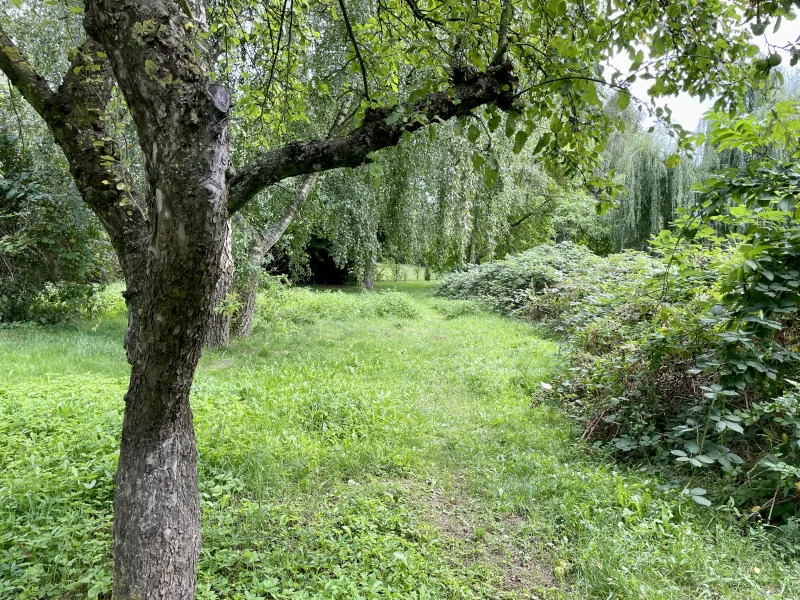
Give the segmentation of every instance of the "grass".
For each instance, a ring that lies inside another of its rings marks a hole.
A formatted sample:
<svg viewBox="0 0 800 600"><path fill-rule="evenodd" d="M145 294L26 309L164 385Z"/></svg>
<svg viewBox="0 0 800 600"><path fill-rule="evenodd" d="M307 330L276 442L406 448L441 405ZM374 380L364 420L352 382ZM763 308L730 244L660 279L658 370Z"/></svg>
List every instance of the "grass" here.
<svg viewBox="0 0 800 600"><path fill-rule="evenodd" d="M757 529L744 534L724 513L701 509L675 492L659 491L660 481L605 463L577 442L570 424L554 407L531 405L531 394L558 366L558 347L525 324L485 312L475 305L428 298L428 282L377 283L383 294L344 294L294 290L260 301L261 324L250 338L204 355L191 392L199 445L204 539L198 574L198 597L252 600L259 598L486 598L578 599L583 598L799 598L800 565L788 550ZM0 598L108 598L111 579L111 496L127 369L121 345L124 321L120 316L78 326L0 330Z"/></svg>

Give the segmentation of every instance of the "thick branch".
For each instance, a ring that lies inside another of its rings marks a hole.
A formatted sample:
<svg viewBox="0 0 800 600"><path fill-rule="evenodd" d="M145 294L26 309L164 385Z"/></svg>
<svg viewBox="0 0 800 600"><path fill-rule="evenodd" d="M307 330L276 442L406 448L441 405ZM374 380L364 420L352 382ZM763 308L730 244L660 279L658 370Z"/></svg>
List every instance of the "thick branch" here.
<svg viewBox="0 0 800 600"><path fill-rule="evenodd" d="M277 242L298 214L302 206L309 197L319 175L318 171L305 175L296 191L294 199L284 210L279 220L274 223L264 232L261 245L263 254L267 253ZM350 97L346 97L340 106L333 123L328 133L328 139L332 136L346 120L348 111L352 100Z"/></svg>
<svg viewBox="0 0 800 600"><path fill-rule="evenodd" d="M88 206L92 209L104 225L124 268L133 254L139 253L145 218L140 209L141 203L128 175L119 161L119 153L113 143L108 142L105 115L114 81L109 62L95 41L88 39L82 44L64 76L55 94L0 27L0 67L14 85L45 121L68 160L76 185Z"/></svg>
<svg viewBox="0 0 800 600"><path fill-rule="evenodd" d="M457 72L451 91L431 93L411 105L367 111L361 126L345 137L307 142L294 142L259 155L249 164L240 169L230 183L229 213L236 212L261 190L285 178L343 167L356 167L368 161L368 155L380 149L396 145L405 131L412 132L430 123L470 114L480 106L493 103L506 110L511 109L516 81L510 65L500 65L479 73ZM394 119L394 112L401 112L401 118Z"/></svg>
<svg viewBox="0 0 800 600"><path fill-rule="evenodd" d="M47 108L53 97L53 93L45 79L40 76L0 26L0 68L9 79L12 84L41 116Z"/></svg>

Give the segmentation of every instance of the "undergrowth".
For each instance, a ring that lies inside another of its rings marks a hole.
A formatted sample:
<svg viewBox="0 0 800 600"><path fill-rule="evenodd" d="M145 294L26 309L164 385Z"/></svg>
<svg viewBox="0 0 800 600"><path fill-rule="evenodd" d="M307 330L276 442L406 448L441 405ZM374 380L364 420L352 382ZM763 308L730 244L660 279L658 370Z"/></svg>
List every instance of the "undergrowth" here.
<svg viewBox="0 0 800 600"><path fill-rule="evenodd" d="M744 520L778 526L784 539L800 551L800 393L796 381L798 366L796 312L788 302L772 318L763 308L759 317L736 320L729 276L744 259L736 248L699 248L678 257L682 264L668 271L668 261L634 252L601 257L571 244L538 247L527 252L449 276L438 289L440 296L478 299L503 312L546 324L562 335L569 353L568 368L534 394L535 401L555 402L567 410L579 424L582 439L619 458L666 477L665 486L679 489L697 504L731 512ZM674 238L655 247L675 246Z"/></svg>

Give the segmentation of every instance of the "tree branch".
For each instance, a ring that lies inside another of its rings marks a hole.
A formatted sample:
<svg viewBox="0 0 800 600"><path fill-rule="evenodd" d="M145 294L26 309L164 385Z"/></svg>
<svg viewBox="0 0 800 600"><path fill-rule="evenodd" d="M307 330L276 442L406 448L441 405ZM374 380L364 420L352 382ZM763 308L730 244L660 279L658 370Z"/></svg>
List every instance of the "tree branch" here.
<svg viewBox="0 0 800 600"><path fill-rule="evenodd" d="M84 200L102 222L117 252L123 267L133 254L138 253L146 219L140 207L142 203L119 159L119 152L115 145L107 140L105 115L114 81L109 63L96 42L88 38L78 50L55 93L0 27L0 68L47 124L67 159L77 186Z"/></svg>
<svg viewBox="0 0 800 600"><path fill-rule="evenodd" d="M508 34L509 26L513 13L513 7L512 0L505 0L504 6L501 15L498 30L498 44L497 49L491 62L492 65L504 64L506 58L506 54L509 45L508 40Z"/></svg>
<svg viewBox="0 0 800 600"><path fill-rule="evenodd" d="M353 45L356 57L359 63L363 81L365 99L369 100L370 96L368 86L368 80L366 67L357 42L344 4L344 0L338 0L340 7L342 11L348 35Z"/></svg>
<svg viewBox="0 0 800 600"><path fill-rule="evenodd" d="M279 220L274 223L263 233L261 247L264 254L270 251L293 221L310 195L319 176L319 172L313 172L305 175L301 181L293 200L284 210ZM346 97L340 106L328 134L329 139L345 121L352 100L350 97Z"/></svg>
<svg viewBox="0 0 800 600"><path fill-rule="evenodd" d="M484 72L459 71L455 74L452 86L448 92L436 92L428 94L415 103L380 109L368 109L361 125L347 136L333 139L291 143L257 156L252 162L240 169L230 182L228 203L229 213L233 214L259 192L285 178L343 167L356 167L369 161L368 155L380 149L396 145L405 131L413 132L427 124L470 114L479 106L494 103L503 110L511 110L517 78L508 64L491 67Z"/></svg>
<svg viewBox="0 0 800 600"><path fill-rule="evenodd" d="M15 88L19 90L28 103L42 116L53 98L53 93L45 79L41 77L0 26L0 67Z"/></svg>

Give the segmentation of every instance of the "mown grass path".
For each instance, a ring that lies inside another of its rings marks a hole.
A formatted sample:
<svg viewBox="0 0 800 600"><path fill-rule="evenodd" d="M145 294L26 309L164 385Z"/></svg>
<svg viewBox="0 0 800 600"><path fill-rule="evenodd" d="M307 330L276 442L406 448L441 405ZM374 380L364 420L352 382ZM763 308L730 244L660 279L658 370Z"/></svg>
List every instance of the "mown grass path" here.
<svg viewBox="0 0 800 600"><path fill-rule="evenodd" d="M307 294L294 300L290 314L226 350L205 354L192 393L200 454L204 539L198 581L199 598L710 598L797 598L800 567L758 532L745 539L720 515L656 489L660 482L620 470L577 445L571 426L554 407L531 406L531 394L557 365L557 346L526 324L430 298L427 284L397 285L411 296L331 296L309 302ZM112 481L127 368L121 348L122 320L110 320L89 326L0 331L0 598L104 598L110 588L110 540Z"/></svg>

